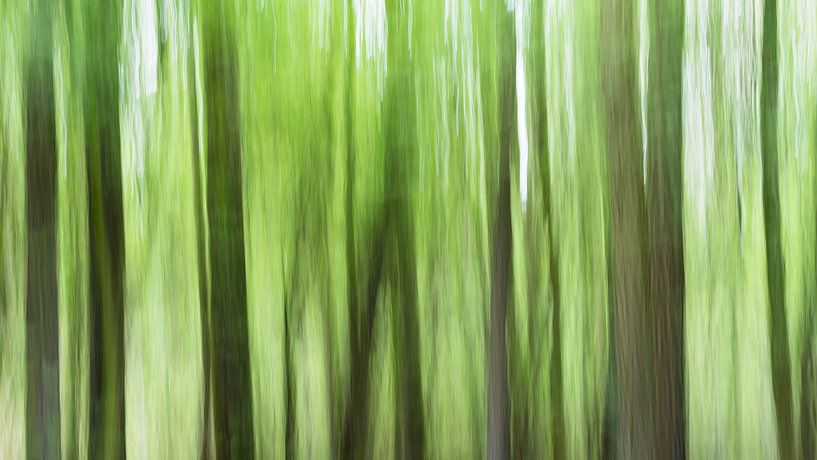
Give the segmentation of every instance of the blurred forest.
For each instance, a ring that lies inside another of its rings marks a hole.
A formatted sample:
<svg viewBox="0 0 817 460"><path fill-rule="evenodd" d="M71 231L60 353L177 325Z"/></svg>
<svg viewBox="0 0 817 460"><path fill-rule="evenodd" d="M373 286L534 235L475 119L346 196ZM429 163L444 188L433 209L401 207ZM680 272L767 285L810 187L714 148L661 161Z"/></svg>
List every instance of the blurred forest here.
<svg viewBox="0 0 817 460"><path fill-rule="evenodd" d="M525 458L814 459L817 449L817 1L800 0L0 0L0 458L298 458L321 459Z"/></svg>

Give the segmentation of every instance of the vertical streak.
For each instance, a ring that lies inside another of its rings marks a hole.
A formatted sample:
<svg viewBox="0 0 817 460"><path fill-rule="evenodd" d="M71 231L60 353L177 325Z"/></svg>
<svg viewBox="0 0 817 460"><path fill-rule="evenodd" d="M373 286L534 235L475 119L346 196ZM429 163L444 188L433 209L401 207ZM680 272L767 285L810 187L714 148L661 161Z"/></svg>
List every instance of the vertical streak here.
<svg viewBox="0 0 817 460"><path fill-rule="evenodd" d="M121 14L121 3L116 0L101 0L89 3L83 12L87 43L89 47L86 62L85 114L86 118L86 162L88 183L90 276L90 366L91 410L89 416L89 451L92 457L125 458L124 335L124 242L120 132L119 77L118 57Z"/></svg>
<svg viewBox="0 0 817 460"><path fill-rule="evenodd" d="M763 161L763 198L769 302L770 328L770 342L772 366L772 380L777 422L777 437L781 458L793 458L793 429L791 371L789 359L789 340L785 310L785 291L781 242L781 225L778 166L777 132L778 86L777 27L777 0L765 0L764 6L762 62L761 111L761 142Z"/></svg>
<svg viewBox="0 0 817 460"><path fill-rule="evenodd" d="M682 160L682 51L684 31L684 0L665 2L651 0L649 6L650 36L646 119L647 123L647 171L649 247L650 253L650 304L653 311L652 342L655 353L655 374L657 441L657 454L663 458L685 458L684 387L684 272L682 214L683 199Z"/></svg>
<svg viewBox="0 0 817 460"><path fill-rule="evenodd" d="M254 458L254 438L249 353L242 195L242 167L235 34L230 8L217 1L208 5L204 30L205 88L205 108L207 119L207 198L211 273L213 281L210 294L212 323L219 326L212 329L213 357L213 393L216 452L218 458Z"/></svg>
<svg viewBox="0 0 817 460"><path fill-rule="evenodd" d="M504 5L500 5L499 10L504 17L499 18L500 38L500 60L499 101L501 113L499 145L499 178L492 241L490 332L489 355L488 458L492 460L505 459L509 454L509 404L507 363L506 330L508 291L512 274L511 252L510 179L510 156L517 147L516 116L516 99L515 30L513 16L505 10Z"/></svg>
<svg viewBox="0 0 817 460"><path fill-rule="evenodd" d="M198 276L200 311L200 323L202 342L202 370L203 380L202 429L201 433L202 439L200 459L213 458L211 434L211 362L212 348L210 324L210 314L209 281L207 275L207 267L208 263L206 245L205 211L202 207L207 206L202 197L203 185L200 160L201 152L198 129L199 123L198 91L199 81L196 69L194 44L190 43L188 51L188 77L191 82L189 98L190 102L190 116L192 149L193 187L196 227L197 269ZM192 18L189 25L191 38L198 33ZM194 16L190 10L190 17Z"/></svg>
<svg viewBox="0 0 817 460"><path fill-rule="evenodd" d="M603 4L601 29L602 55L604 72L602 76L607 126L609 172L612 191L610 198L611 223L610 232L611 249L610 272L616 356L617 400L619 417L618 438L618 452L622 458L651 458L655 456L654 435L655 418L652 389L652 357L650 347L650 312L647 305L649 259L644 249L647 238L645 198L642 179L643 175L641 136L639 125L638 102L637 54L633 31L636 1L632 0L605 0Z"/></svg>
<svg viewBox="0 0 817 460"><path fill-rule="evenodd" d="M392 315L395 326L394 343L397 354L395 365L399 367L401 383L397 392L403 417L399 419L398 457L425 458L425 427L422 391L417 285L416 242L412 199L417 159L417 135L415 62L411 56L413 10L412 5L390 2L386 5L388 30L388 59L387 92L385 99L385 143L387 151L384 163L384 177L387 188L385 194L387 233L393 238L386 247L392 250L389 271L393 276L400 298L393 306Z"/></svg>
<svg viewBox="0 0 817 460"><path fill-rule="evenodd" d="M46 2L39 2L35 7L35 18L33 54L29 63L26 108L27 116L26 139L26 182L28 247L26 321L27 402L26 407L26 449L28 458L59 458L61 448L60 433L58 290L57 286L56 185L57 156L56 151L56 133L51 9Z"/></svg>

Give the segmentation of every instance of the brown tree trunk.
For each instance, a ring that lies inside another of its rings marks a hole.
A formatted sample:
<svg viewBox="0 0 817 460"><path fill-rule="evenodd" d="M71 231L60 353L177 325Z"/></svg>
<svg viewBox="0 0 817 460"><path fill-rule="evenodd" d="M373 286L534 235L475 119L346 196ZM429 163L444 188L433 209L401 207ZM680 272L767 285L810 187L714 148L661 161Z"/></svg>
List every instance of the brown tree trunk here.
<svg viewBox="0 0 817 460"><path fill-rule="evenodd" d="M650 256L650 306L652 310L652 348L654 352L657 437L656 453L662 458L685 458L684 387L684 294L682 149L682 51L684 28L684 6L682 0L663 2L651 0L649 14L651 32L646 120L648 129L647 150L648 227Z"/></svg>
<svg viewBox="0 0 817 460"><path fill-rule="evenodd" d="M649 311L647 307L647 278L649 261L645 250L647 238L645 200L642 178L642 150L639 125L637 66L634 35L634 11L636 4L633 0L605 0L602 12L601 36L603 67L602 79L607 122L608 152L611 193L610 197L611 225L611 257L610 264L617 387L618 421L617 449L621 458L654 458L654 430L655 418L652 401L652 362L649 329Z"/></svg>
<svg viewBox="0 0 817 460"><path fill-rule="evenodd" d="M508 293L512 275L511 248L511 231L510 156L517 149L516 114L516 96L515 31L513 15L505 10L504 5L499 8L503 15L499 21L500 33L500 61L499 100L501 112L499 146L499 178L492 238L492 264L489 353L488 424L488 458L492 460L504 459L509 456L509 440L510 436L509 417L508 365L506 331Z"/></svg>
<svg viewBox="0 0 817 460"><path fill-rule="evenodd" d="M27 271L26 338L27 381L26 428L26 450L29 458L60 458L60 451L59 342L57 268L56 204L57 200L56 176L57 164L51 22L51 11L46 2L38 2L35 13L36 29L33 39L33 54L29 62L27 97L26 158L28 257Z"/></svg>

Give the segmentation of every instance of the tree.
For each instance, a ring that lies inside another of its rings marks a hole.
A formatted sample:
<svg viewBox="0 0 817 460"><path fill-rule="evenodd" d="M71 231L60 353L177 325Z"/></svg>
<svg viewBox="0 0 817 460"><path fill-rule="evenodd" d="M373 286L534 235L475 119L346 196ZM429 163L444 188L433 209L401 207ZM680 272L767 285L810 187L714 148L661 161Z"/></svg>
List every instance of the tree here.
<svg viewBox="0 0 817 460"><path fill-rule="evenodd" d="M375 241L371 248L359 248L366 255L367 265L358 264L358 248L355 230L356 217L354 196L356 176L356 153L354 129L354 100L355 56L353 3L349 0L347 8L347 59L346 63L347 81L346 104L347 178L345 203L347 276L348 280L347 294L351 356L350 361L350 379L340 448L343 458L359 458L366 455L364 451L369 409L368 399L370 383L369 371L371 363L376 316L379 287L383 279L386 230L382 211L373 229ZM361 276L365 282L361 293L359 288Z"/></svg>
<svg viewBox="0 0 817 460"><path fill-rule="evenodd" d="M650 256L650 306L652 310L652 347L654 351L657 437L656 453L663 458L685 458L684 357L684 261L683 254L682 109L682 52L684 28L684 1L659 2L654 0L649 3L650 32L649 79L647 98L647 181L648 245Z"/></svg>
<svg viewBox="0 0 817 460"><path fill-rule="evenodd" d="M408 458L425 458L425 434L420 363L416 249L412 198L417 158L415 78L415 65L410 55L412 36L412 10L396 2L389 2L386 6L388 34L388 62L384 114L385 144L384 179L387 186L384 194L386 241L386 280L394 286L398 295L392 307L392 322L395 326L394 341L395 353L395 373L401 384L397 391L398 409L403 416L398 419L398 456Z"/></svg>
<svg viewBox="0 0 817 460"><path fill-rule="evenodd" d="M219 326L212 329L212 382L216 452L218 458L252 458L254 450L252 399L250 375L243 221L241 144L238 93L238 76L236 64L235 34L231 7L216 1L209 3L204 20L204 65L205 73L204 94L207 123L207 201L210 241L209 248L212 283L210 294L212 323Z"/></svg>
<svg viewBox="0 0 817 460"><path fill-rule="evenodd" d="M509 408L506 331L508 292L512 275L511 268L510 157L517 147L516 114L515 32L513 15L500 7L499 31L500 37L500 57L499 104L501 112L499 146L499 174L492 235L490 330L489 348L488 459L503 459L509 456Z"/></svg>
<svg viewBox="0 0 817 460"><path fill-rule="evenodd" d="M56 206L57 199L56 176L57 165L53 54L52 9L48 2L39 2L34 5L35 10L31 52L28 69L28 86L26 104L27 119L26 140L27 160L26 164L28 253L27 275L27 329L26 352L28 383L26 413L26 447L29 458L59 458L61 449L60 436L59 328L58 316Z"/></svg>
<svg viewBox="0 0 817 460"><path fill-rule="evenodd" d="M794 428L792 406L791 365L789 359L789 338L785 310L785 291L781 241L781 224L778 168L777 125L778 66L777 51L777 0L765 0L764 7L762 55L761 114L761 143L763 162L763 198L770 322L770 338L772 369L772 380L775 406L777 417L777 439L781 458L793 458L793 432Z"/></svg>
<svg viewBox="0 0 817 460"><path fill-rule="evenodd" d="M649 343L649 311L647 307L649 261L644 247L647 240L646 209L642 180L641 141L639 130L638 87L633 14L635 2L628 0L604 1L601 35L605 73L602 77L607 130L610 183L611 243L610 277L611 281L617 388L618 421L617 450L622 458L649 458L655 456L653 427L656 421L652 401L652 359Z"/></svg>
<svg viewBox="0 0 817 460"><path fill-rule="evenodd" d="M196 88L198 84L198 74L195 64L194 47L190 45L187 59L189 79L196 83L189 96L190 106L190 118L191 124L193 183L196 228L197 270L198 276L200 311L200 324L202 339L203 408L202 412L202 445L200 455L202 459L214 457L211 435L212 426L211 415L212 410L211 381L212 377L211 366L212 347L210 321L210 294L208 272L208 263L206 245L206 228L204 208L207 202L202 198L203 190L203 184L201 170L201 149L199 143L199 116L198 98ZM191 20L190 27L191 35L197 33Z"/></svg>
<svg viewBox="0 0 817 460"><path fill-rule="evenodd" d="M124 337L124 237L122 199L122 172L120 164L119 81L118 55L121 14L121 4L116 0L100 0L86 4L84 23L88 48L86 58L85 112L86 117L86 157L89 207L90 293L91 404L89 449L93 456L107 458L125 458Z"/></svg>

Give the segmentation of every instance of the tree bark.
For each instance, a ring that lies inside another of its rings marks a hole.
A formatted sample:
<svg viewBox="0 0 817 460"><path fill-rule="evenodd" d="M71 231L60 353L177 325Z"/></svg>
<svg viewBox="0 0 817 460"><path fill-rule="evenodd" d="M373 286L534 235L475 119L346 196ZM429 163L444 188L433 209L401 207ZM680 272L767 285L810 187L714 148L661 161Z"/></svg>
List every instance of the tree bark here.
<svg viewBox="0 0 817 460"><path fill-rule="evenodd" d="M684 294L682 147L683 143L682 126L682 52L684 28L684 6L682 0L661 1L652 0L649 5L650 33L649 79L647 99L647 154L648 224L650 259L650 304L652 311L652 348L654 352L657 437L656 452L661 458L685 458L684 385Z"/></svg>
<svg viewBox="0 0 817 460"><path fill-rule="evenodd" d="M761 137L763 161L763 198L770 321L770 339L773 393L777 418L777 437L779 452L782 458L793 458L794 452L791 371L789 352L789 337L785 311L786 306L783 264L782 258L777 139L778 75L777 46L777 0L765 0L764 8L762 63L761 110Z"/></svg>
<svg viewBox="0 0 817 460"><path fill-rule="evenodd" d="M119 84L118 56L121 13L121 5L116 0L103 0L89 4L85 23L89 48L86 57L86 153L89 207L90 297L91 400L89 450L95 458L125 458L124 341L124 267L125 261L122 192L122 172L120 163Z"/></svg>
<svg viewBox="0 0 817 460"><path fill-rule="evenodd" d="M201 176L200 146L199 141L198 123L199 117L197 94L198 83L194 57L194 49L190 45L188 59L188 75L191 80L190 113L193 179L194 213L196 222L197 272L198 276L200 311L200 322L202 346L203 403L202 408L202 443L200 455L202 459L214 458L211 435L212 431L211 412L212 408L211 387L211 361L212 349L210 325L210 305L208 272L207 267L208 261L206 247L206 231L204 215L203 184ZM191 22L191 33L196 34Z"/></svg>
<svg viewBox="0 0 817 460"><path fill-rule="evenodd" d="M812 309L809 313L805 326L805 338L800 360L801 384L802 393L801 397L800 414L801 446L800 459L813 459L817 454L815 442L815 435L817 435L817 401L814 387L817 383L817 364L814 353L814 341L815 335L814 318L817 311L812 300Z"/></svg>
<svg viewBox="0 0 817 460"><path fill-rule="evenodd" d="M209 5L204 32L205 86L205 107L207 119L207 199L209 234L209 252L212 281L210 296L212 323L219 326L211 330L213 375L212 382L216 454L218 458L254 458L253 418L249 351L242 192L242 170L235 37L232 18L226 10L231 7L214 1Z"/></svg>
<svg viewBox="0 0 817 460"><path fill-rule="evenodd" d="M509 410L508 365L506 332L508 293L512 275L511 250L512 235L510 209L511 205L510 182L510 156L517 149L516 91L515 36L514 17L502 5L499 9L503 15L499 20L500 36L500 62L499 101L501 113L498 187L492 237L492 266L489 353L488 458L494 460L507 458L509 454Z"/></svg>
<svg viewBox="0 0 817 460"><path fill-rule="evenodd" d="M404 9L396 2L388 2L386 6L388 33L388 69L384 113L386 157L384 161L385 197L385 219L390 240L386 248L392 251L388 260L388 280L393 283L398 294L392 309L392 317L396 377L400 383L396 392L398 409L403 416L398 418L397 458L425 458L425 431L423 409L416 268L416 247L412 198L416 172L417 142L415 80L414 62L409 54L414 32L411 26L414 12L411 8Z"/></svg>
<svg viewBox="0 0 817 460"><path fill-rule="evenodd" d="M27 391L26 418L26 449L28 458L59 458L61 454L60 429L59 352L59 313L58 308L56 210L57 196L56 179L57 161L54 87L53 74L51 10L47 2L39 2L35 7L35 30L28 72L26 147L27 219L28 242L26 330Z"/></svg>
<svg viewBox="0 0 817 460"><path fill-rule="evenodd" d="M639 125L637 65L633 25L635 1L631 0L605 0L603 4L601 37L603 66L604 72L602 76L607 127L609 168L611 192L610 198L611 224L611 257L610 264L617 387L618 421L617 450L621 458L654 458L654 430L655 418L652 401L652 364L647 303L647 278L649 261L645 250L647 237L645 200L642 179L642 150Z"/></svg>
<svg viewBox="0 0 817 460"><path fill-rule="evenodd" d="M559 274L559 251L553 204L553 193L550 180L550 162L548 140L547 95L547 69L545 63L547 48L547 41L545 31L545 11L544 2L533 2L534 25L533 36L535 53L533 70L534 76L534 86L533 91L538 152L538 169L539 179L542 189L542 214L547 223L549 285L551 304L551 312L550 316L552 339L549 364L549 397L551 415L549 432L553 458L565 458L561 349L561 298ZM536 353L544 348L547 341L535 344ZM541 265L540 259L533 262Z"/></svg>

